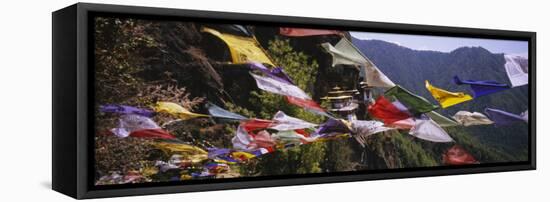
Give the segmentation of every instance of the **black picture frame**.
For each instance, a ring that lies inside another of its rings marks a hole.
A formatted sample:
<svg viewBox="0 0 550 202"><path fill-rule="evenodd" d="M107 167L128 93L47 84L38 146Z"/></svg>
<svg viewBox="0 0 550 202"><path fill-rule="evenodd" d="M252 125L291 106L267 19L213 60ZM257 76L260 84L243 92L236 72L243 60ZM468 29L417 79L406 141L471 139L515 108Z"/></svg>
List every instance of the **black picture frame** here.
<svg viewBox="0 0 550 202"><path fill-rule="evenodd" d="M188 192L261 187L312 184L417 177L527 170L536 170L536 32L530 32L466 28L375 22L264 15L160 8L78 3L52 13L52 53L53 120L52 131L52 189L77 199L105 197ZM501 163L428 168L412 168L391 170L356 172L294 175L230 179L220 181L214 180L200 180L187 183L169 182L165 183L122 185L99 187L93 184L93 118L94 113L93 100L94 93L93 52L93 39L90 35L93 23L92 18L97 15L107 15L137 17L151 19L190 19L204 21L272 25L284 25L310 28L321 28L428 35L470 37L496 39L524 40L529 42L529 160L525 162Z"/></svg>

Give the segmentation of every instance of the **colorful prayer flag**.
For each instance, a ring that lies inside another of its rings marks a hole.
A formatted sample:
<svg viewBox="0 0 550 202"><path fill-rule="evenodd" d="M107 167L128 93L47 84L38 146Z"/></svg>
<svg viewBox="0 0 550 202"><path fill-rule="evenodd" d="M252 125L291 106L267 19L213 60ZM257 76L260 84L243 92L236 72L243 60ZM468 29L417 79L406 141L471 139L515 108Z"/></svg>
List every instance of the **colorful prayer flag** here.
<svg viewBox="0 0 550 202"><path fill-rule="evenodd" d="M333 134L337 134L350 133L351 131L351 124L344 123L344 120L330 119L328 119L328 121L322 124L316 132L316 136L329 136Z"/></svg>
<svg viewBox="0 0 550 202"><path fill-rule="evenodd" d="M449 149L448 150L443 156L444 164L447 165L460 165L475 164L479 163L474 157L461 147L457 145L455 145Z"/></svg>
<svg viewBox="0 0 550 202"><path fill-rule="evenodd" d="M483 114L478 112L458 111L453 117L458 123L465 126L480 125L485 125L492 124L495 123L488 118L488 117Z"/></svg>
<svg viewBox="0 0 550 202"><path fill-rule="evenodd" d="M110 104L106 105L100 105L99 109L101 112L108 113L128 114L134 114L143 116L148 117L152 117L154 114L154 112L150 110L124 105Z"/></svg>
<svg viewBox="0 0 550 202"><path fill-rule="evenodd" d="M301 107L313 112L321 115L330 117L321 106L314 101L310 99L304 99L290 96L286 96L286 100L291 104L293 104L299 107Z"/></svg>
<svg viewBox="0 0 550 202"><path fill-rule="evenodd" d="M233 35L219 32L216 30L204 27L201 32L206 32L212 34L220 39L225 42L229 49L233 63L238 64L248 63L253 62L258 62L268 64L272 66L275 66L264 50L262 49L256 39L252 37L246 37Z"/></svg>
<svg viewBox="0 0 550 202"><path fill-rule="evenodd" d="M175 103L171 102L157 102L155 107L154 108L156 112L169 114L179 118L183 120L187 120L200 117L210 117L207 115L193 113L181 106Z"/></svg>
<svg viewBox="0 0 550 202"><path fill-rule="evenodd" d="M488 108L485 109L485 114L487 114L490 120L491 120L497 125L508 125L512 124L516 122L525 122L525 120L522 116L518 115L508 112L496 109Z"/></svg>
<svg viewBox="0 0 550 202"><path fill-rule="evenodd" d="M271 127L275 125L275 122L270 120L256 119L252 119L245 121L241 122L240 126L247 132L251 132L253 131L266 129Z"/></svg>
<svg viewBox="0 0 550 202"><path fill-rule="evenodd" d="M465 84L470 85L471 88L474 93L474 98L480 97L481 96L486 95L504 90L511 88L506 84L499 83L495 81L485 81L465 80L461 80L458 76L454 76L453 79L456 85L463 85Z"/></svg>
<svg viewBox="0 0 550 202"><path fill-rule="evenodd" d="M399 100L402 104L408 108L411 113L415 114L426 113L430 111L432 111L438 108L440 108L436 105L431 104L428 100L420 96L414 94L405 89L398 85L396 86L391 88L385 92L386 97L387 96L392 96Z"/></svg>
<svg viewBox="0 0 550 202"><path fill-rule="evenodd" d="M442 108L446 108L460 103L468 101L473 99L471 96L462 92L451 92L432 86L426 79L425 84L425 85L427 89L437 101L441 104Z"/></svg>
<svg viewBox="0 0 550 202"><path fill-rule="evenodd" d="M252 138L244 128L240 125L237 129L236 134L232 139L231 141L233 145L233 149L234 148L238 150L247 151L253 149L249 146L253 139Z"/></svg>
<svg viewBox="0 0 550 202"><path fill-rule="evenodd" d="M379 96L377 100L372 104L368 106L368 113L372 116L383 121L386 124L391 124L397 121L403 120L411 117L410 116L410 115L405 112L404 112L399 109L383 96Z"/></svg>
<svg viewBox="0 0 550 202"><path fill-rule="evenodd" d="M253 137L252 140L249 145L249 148L254 149L265 148L269 148L275 146L275 142L271 136L271 134L265 130L262 130L257 133L257 134L251 136Z"/></svg>
<svg viewBox="0 0 550 202"><path fill-rule="evenodd" d="M522 86L528 84L529 81L527 69L527 62L524 63L526 64L521 64L519 60L527 60L524 58L522 58L518 56L506 55L504 55L505 63L504 67L506 71L508 77L513 87Z"/></svg>
<svg viewBox="0 0 550 202"><path fill-rule="evenodd" d="M332 30L314 29L298 28L283 27L279 28L279 33L282 35L290 37L300 37L309 36L328 35L342 35L342 32L337 30Z"/></svg>
<svg viewBox="0 0 550 202"><path fill-rule="evenodd" d="M429 141L434 142L453 142L453 139L448 135L446 131L442 129L439 125L432 120L431 119L425 120L427 119L415 119L415 125L409 132L409 134L418 138Z"/></svg>

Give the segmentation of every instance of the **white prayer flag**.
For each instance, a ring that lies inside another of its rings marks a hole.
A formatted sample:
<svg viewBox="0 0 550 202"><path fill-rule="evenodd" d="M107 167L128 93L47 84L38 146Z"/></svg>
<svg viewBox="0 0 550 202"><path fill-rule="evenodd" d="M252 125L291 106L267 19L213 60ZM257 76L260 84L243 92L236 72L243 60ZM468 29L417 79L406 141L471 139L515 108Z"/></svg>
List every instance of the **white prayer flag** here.
<svg viewBox="0 0 550 202"><path fill-rule="evenodd" d="M528 84L528 74L525 70L527 69L527 67L522 67L522 64L520 64L519 60L524 59L519 56L505 55L504 56L505 62L506 62L504 66L508 77L513 87L520 86ZM523 64L523 66L525 66L528 64Z"/></svg>
<svg viewBox="0 0 550 202"><path fill-rule="evenodd" d="M453 142L453 139L448 135L446 131L442 129L439 125L432 120L430 119L416 119L415 121L415 125L409 132L409 134L418 138L434 142Z"/></svg>
<svg viewBox="0 0 550 202"><path fill-rule="evenodd" d="M480 125L485 125L492 124L495 123L488 118L488 117L481 113L477 112L459 111L453 117L458 123L465 126Z"/></svg>
<svg viewBox="0 0 550 202"><path fill-rule="evenodd" d="M273 121L275 121L274 125L270 126L271 129L274 129L280 131L294 130L298 129L311 128L315 127L318 125L297 118L286 115L283 111L279 111L273 116Z"/></svg>
<svg viewBox="0 0 550 202"><path fill-rule="evenodd" d="M258 87L259 88L266 91L277 94L281 95L294 97L309 100L311 99L303 90L296 86L291 84L282 82L274 79L273 78L265 77L257 75L251 73L251 74L254 78Z"/></svg>

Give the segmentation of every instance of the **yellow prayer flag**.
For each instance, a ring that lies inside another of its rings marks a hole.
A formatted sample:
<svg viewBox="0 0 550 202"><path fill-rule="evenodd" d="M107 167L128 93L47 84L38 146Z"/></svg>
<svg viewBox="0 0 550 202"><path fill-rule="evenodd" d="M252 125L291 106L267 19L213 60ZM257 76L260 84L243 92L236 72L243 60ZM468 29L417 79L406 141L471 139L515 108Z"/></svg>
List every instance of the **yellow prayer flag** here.
<svg viewBox="0 0 550 202"><path fill-rule="evenodd" d="M155 108L154 106L154 110L157 112L167 113L177 117L180 119L184 120L188 120L193 118L202 117L209 117L208 115L193 113L189 111L183 107L175 103L171 102L157 102Z"/></svg>
<svg viewBox="0 0 550 202"><path fill-rule="evenodd" d="M246 160L256 157L255 155L247 152L237 151L236 152L232 152L231 155L233 159L244 160Z"/></svg>
<svg viewBox="0 0 550 202"><path fill-rule="evenodd" d="M272 66L275 66L271 59L267 56L266 52L262 49L256 39L252 37L247 37L237 36L229 34L219 32L213 29L204 27L201 31L209 33L219 38L226 43L229 48L231 55L233 63L238 64L256 62L268 64Z"/></svg>
<svg viewBox="0 0 550 202"><path fill-rule="evenodd" d="M194 154L208 154L208 152L198 147L186 144L181 143L161 142L156 142L152 144L162 150L168 153L173 153Z"/></svg>
<svg viewBox="0 0 550 202"><path fill-rule="evenodd" d="M439 102L442 108L446 108L460 103L468 101L473 99L471 96L465 93L461 92L451 92L432 86L427 80L425 81L427 90L431 93L434 98L435 99Z"/></svg>

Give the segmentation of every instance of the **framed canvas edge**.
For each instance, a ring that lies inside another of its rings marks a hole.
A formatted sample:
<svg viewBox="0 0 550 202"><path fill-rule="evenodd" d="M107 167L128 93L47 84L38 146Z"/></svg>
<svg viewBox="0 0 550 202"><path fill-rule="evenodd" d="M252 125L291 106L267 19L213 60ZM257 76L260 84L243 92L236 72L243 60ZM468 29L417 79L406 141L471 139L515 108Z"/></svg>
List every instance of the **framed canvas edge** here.
<svg viewBox="0 0 550 202"><path fill-rule="evenodd" d="M77 166L77 189L76 198L80 199L91 198L140 195L189 192L268 187L329 183L404 178L440 176L512 171L536 170L536 72L536 32L486 29L454 27L359 21L312 18L222 12L161 8L126 6L102 4L77 3L77 106ZM88 174L90 155L88 136L90 129L88 112L92 109L88 94L91 87L89 77L92 69L89 65L88 25L90 12L103 12L184 17L195 17L211 19L244 20L254 19L255 23L270 22L298 24L303 24L307 23L316 26L337 24L342 27L366 27L390 31L401 31L406 30L412 33L420 33L438 35L452 32L461 35L477 36L487 38L502 36L524 38L530 41L529 54L529 85L530 107L529 111L530 129L530 144L529 157L530 161L524 164L487 167L457 168L448 168L440 170L426 170L368 174L356 174L321 177L281 179L203 184L145 187L98 190L91 189Z"/></svg>

